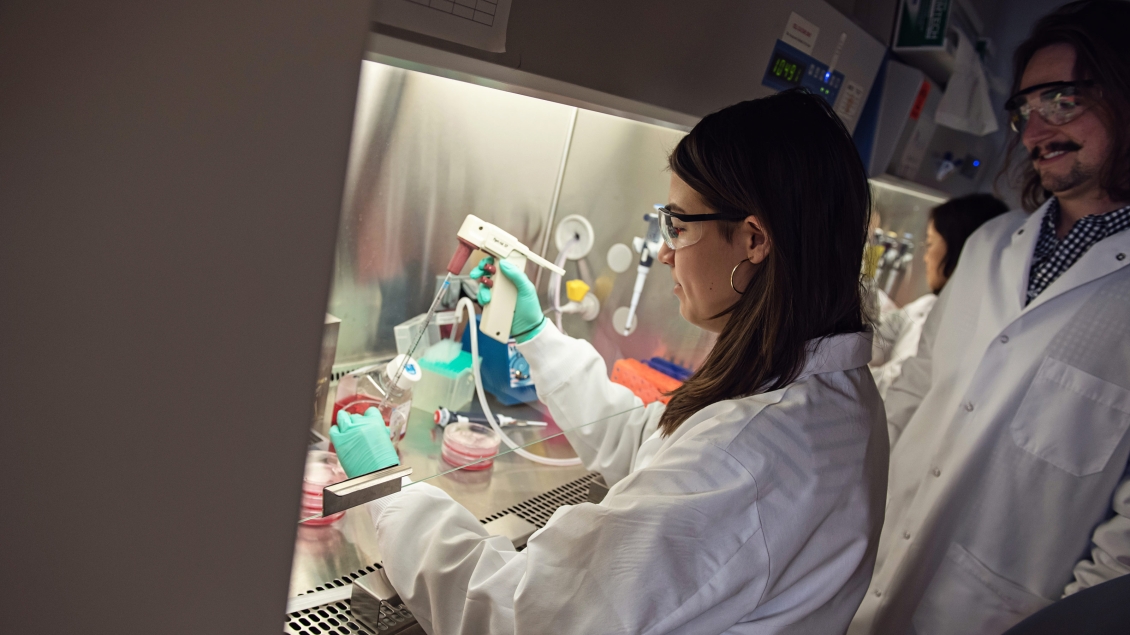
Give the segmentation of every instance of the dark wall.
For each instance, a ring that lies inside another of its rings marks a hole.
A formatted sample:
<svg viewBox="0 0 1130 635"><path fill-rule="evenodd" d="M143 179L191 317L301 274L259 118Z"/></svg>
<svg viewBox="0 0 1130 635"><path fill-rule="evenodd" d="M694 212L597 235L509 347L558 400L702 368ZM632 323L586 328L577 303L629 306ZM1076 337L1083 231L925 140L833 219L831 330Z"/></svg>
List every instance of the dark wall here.
<svg viewBox="0 0 1130 635"><path fill-rule="evenodd" d="M368 20L365 1L197 0L186 2L12 0L0 3L0 430L0 480L4 491L0 524L0 602L4 633L279 633L282 626L305 446L360 62Z"/></svg>

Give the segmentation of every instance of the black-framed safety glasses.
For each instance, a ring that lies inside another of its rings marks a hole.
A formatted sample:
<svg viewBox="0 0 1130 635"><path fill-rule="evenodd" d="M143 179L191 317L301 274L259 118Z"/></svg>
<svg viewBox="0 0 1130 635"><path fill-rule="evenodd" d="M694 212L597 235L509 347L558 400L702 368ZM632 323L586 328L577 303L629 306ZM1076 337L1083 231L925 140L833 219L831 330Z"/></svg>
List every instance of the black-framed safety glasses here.
<svg viewBox="0 0 1130 635"><path fill-rule="evenodd" d="M688 247L698 242L704 234L702 222L718 220L737 220L731 216L723 214L699 214L691 215L672 211L667 206L655 205L654 207L660 218L660 226L661 234L665 244L672 250Z"/></svg>
<svg viewBox="0 0 1130 635"><path fill-rule="evenodd" d="M1005 108L1009 115L1011 128L1018 133L1023 132L1032 114L1035 113L1050 125L1059 126L1068 123L1086 111L1087 107L1102 96L1088 90L1098 84L1093 80L1065 82L1053 82L1035 85L1013 95L1005 104Z"/></svg>

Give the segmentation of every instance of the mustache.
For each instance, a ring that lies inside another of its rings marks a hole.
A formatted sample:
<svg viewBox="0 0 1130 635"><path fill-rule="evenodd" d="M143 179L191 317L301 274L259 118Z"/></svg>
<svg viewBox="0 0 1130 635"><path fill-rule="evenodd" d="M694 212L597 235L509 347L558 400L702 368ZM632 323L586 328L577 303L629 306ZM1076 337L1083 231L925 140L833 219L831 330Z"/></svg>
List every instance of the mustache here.
<svg viewBox="0 0 1130 635"><path fill-rule="evenodd" d="M1050 142L1044 146L1036 146L1030 153L1030 159L1035 160L1044 154L1051 152L1062 151L1077 151L1082 147L1074 142L1068 141L1066 142Z"/></svg>

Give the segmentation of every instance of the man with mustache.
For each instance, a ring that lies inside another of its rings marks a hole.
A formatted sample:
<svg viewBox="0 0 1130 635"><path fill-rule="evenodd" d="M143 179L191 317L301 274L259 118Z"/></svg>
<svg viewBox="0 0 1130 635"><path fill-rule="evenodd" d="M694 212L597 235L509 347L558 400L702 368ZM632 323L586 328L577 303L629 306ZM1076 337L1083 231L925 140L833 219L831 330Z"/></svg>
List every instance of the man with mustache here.
<svg viewBox="0 0 1130 635"><path fill-rule="evenodd" d="M1022 144L1028 155L1023 188L1024 208L989 221L968 239L957 267L925 325L917 356L906 363L901 378L891 387L886 404L892 446L887 511L873 580L849 633L995 635L1057 599L1130 572L1130 272L1130 42L1130 3L1107 0L1074 2L1041 19L1015 54L1013 95L1006 106L1014 131L1013 150Z"/></svg>

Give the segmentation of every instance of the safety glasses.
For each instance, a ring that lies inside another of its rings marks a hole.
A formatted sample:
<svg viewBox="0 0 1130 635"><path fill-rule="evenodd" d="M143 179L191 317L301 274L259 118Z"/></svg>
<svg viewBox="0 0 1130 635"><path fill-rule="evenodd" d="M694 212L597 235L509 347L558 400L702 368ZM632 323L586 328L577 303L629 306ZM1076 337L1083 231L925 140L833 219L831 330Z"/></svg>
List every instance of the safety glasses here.
<svg viewBox="0 0 1130 635"><path fill-rule="evenodd" d="M704 232L701 223L706 221L723 220L736 220L732 217L722 214L703 214L689 215L672 211L667 206L655 205L656 210L660 218L660 231L665 244L672 250L688 247L698 242L702 237Z"/></svg>
<svg viewBox="0 0 1130 635"><path fill-rule="evenodd" d="M1048 124L1058 126L1068 123L1082 114L1094 100L1087 98L1093 94L1086 90L1097 83L1092 80L1072 82L1054 82L1036 85L1015 94L1006 102L1005 109L1009 112L1011 129L1019 133L1023 132L1032 114L1036 113Z"/></svg>

